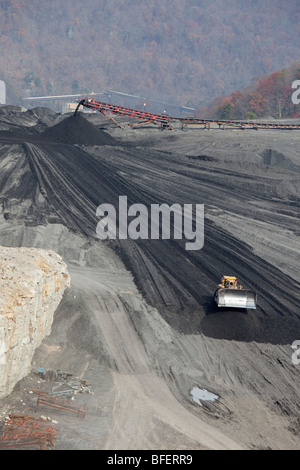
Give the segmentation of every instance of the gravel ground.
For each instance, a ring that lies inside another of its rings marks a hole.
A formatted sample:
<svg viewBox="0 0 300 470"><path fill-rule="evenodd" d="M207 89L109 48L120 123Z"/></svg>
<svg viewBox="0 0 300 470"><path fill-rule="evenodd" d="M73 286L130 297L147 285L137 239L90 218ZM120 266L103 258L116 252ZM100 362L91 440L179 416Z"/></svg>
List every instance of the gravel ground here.
<svg viewBox="0 0 300 470"><path fill-rule="evenodd" d="M30 246L51 249L60 254L68 266L72 283L56 313L51 334L36 352L32 373L17 385L13 393L0 402L2 417L11 411L34 413L35 397L28 391L35 386L49 390L53 384L38 377L37 368L66 371L89 382L91 393L77 394L74 402L87 404L88 412L84 420L49 408L44 412L58 423L60 435L56 445L58 449L299 449L299 366L292 362L292 342L299 339L299 231L298 227L300 183L299 131L205 130L195 128L169 131L154 127L130 129L121 118L122 130L98 115L62 116L40 108L25 112L8 106L0 115L0 190L2 209L0 216L0 244L6 246ZM203 249L196 251L185 251L184 240L98 240L95 235L97 221L96 210L99 204L109 203L117 207L120 195L128 196L128 205L139 203L147 207L154 203L205 204L205 235ZM223 274L237 275L242 284L258 292L258 308L254 311L219 311L211 300L216 286ZM218 396L215 402L203 401L200 406L190 397L194 386ZM65 129L66 139L60 142Z"/></svg>

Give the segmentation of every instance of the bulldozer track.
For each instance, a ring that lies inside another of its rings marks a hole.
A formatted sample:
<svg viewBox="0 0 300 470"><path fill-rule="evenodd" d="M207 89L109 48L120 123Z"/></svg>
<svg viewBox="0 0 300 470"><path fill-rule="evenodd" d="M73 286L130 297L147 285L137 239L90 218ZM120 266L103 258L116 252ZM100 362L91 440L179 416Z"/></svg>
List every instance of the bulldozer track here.
<svg viewBox="0 0 300 470"><path fill-rule="evenodd" d="M79 102L74 114L76 114L80 106L81 105L99 112L109 119L116 123L120 127L122 126L110 116L111 114L121 116L132 118L141 121L138 125L151 123L154 124L160 124L162 127L171 129L174 122L179 122L182 124L182 128L186 128L190 125L198 125L202 126L206 129L210 129L211 125L217 125L220 129L224 129L226 127L230 127L244 130L249 129L259 130L260 129L291 130L300 130L300 124L285 124L261 123L245 121L225 120L214 120L200 119L192 117L174 117L163 114L157 114L106 103L97 101L88 97L79 101Z"/></svg>

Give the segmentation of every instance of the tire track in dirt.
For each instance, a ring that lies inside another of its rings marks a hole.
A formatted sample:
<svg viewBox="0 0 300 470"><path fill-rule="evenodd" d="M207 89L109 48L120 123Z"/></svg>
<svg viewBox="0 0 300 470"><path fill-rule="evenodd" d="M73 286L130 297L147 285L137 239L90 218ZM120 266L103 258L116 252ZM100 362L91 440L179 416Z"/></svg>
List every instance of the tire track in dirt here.
<svg viewBox="0 0 300 470"><path fill-rule="evenodd" d="M211 221L206 219L204 249L187 253L181 240L117 240L110 244L115 247L129 270L134 274L137 285L149 303L160 309L161 313L171 326L185 333L200 332L216 338L281 343L288 343L294 340L295 332L299 326L299 299L297 282L253 252L251 247ZM25 153L40 184L45 191L47 200L69 229L94 237L97 223L96 208L102 201L118 207L119 195L128 195L128 205L138 202L148 207L154 203L204 203L209 207L224 199L224 185L219 188L218 178L212 176L214 162L201 162L200 168L189 174L175 162L175 173L173 169L173 159L149 150L137 160L140 150L115 147L94 147L91 154L77 146L48 144L38 145L24 144ZM238 276L242 284L256 291L258 295L258 306L253 323L253 314L243 315L243 321L236 321L242 317L238 311L227 311L225 328L219 316L219 311L211 301L214 290L221 276L229 272ZM227 182L226 205L229 211L245 214L249 211L249 192L241 196L243 181L239 183L239 172L232 172ZM261 176L262 189L255 197L254 202L266 196L268 185ZM249 216L257 210L252 206Z"/></svg>
<svg viewBox="0 0 300 470"><path fill-rule="evenodd" d="M153 368L152 361L148 356L144 345L138 335L128 314L116 292L95 279L85 270L84 275L73 269L71 277L73 287L80 289L81 293L85 298L86 303L91 309L101 331L107 348L108 355L111 361L111 365L115 370L114 376L115 392L116 396L113 410L114 416L114 423L106 441L105 448L112 450L149 448L149 436L155 427L155 420L165 424L175 432L183 436L188 443L192 442L199 448L224 450L229 449L243 449L228 437L185 409L174 397L163 378Z"/></svg>

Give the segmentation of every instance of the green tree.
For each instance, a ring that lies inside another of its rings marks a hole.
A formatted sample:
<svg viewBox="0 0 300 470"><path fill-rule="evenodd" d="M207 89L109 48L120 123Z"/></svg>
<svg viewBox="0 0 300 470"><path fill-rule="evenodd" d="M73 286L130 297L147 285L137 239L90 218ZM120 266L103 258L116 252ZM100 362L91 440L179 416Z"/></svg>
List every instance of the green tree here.
<svg viewBox="0 0 300 470"><path fill-rule="evenodd" d="M218 119L223 120L230 120L234 119L234 107L232 103L230 102L229 102L223 106L220 106L217 111L217 115Z"/></svg>
<svg viewBox="0 0 300 470"><path fill-rule="evenodd" d="M250 111L246 114L246 119L249 120L253 120L257 118L256 114L254 112Z"/></svg>

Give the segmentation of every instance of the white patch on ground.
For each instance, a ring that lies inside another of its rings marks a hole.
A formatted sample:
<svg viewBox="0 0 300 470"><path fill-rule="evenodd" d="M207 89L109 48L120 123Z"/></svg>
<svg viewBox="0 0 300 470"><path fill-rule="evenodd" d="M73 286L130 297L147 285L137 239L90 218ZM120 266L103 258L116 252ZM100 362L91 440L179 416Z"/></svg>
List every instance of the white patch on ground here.
<svg viewBox="0 0 300 470"><path fill-rule="evenodd" d="M201 389L197 387L193 387L193 388L190 392L190 394L194 402L195 402L201 406L202 406L201 400L204 401L212 401L212 402L216 401L219 397L211 392L210 392L205 389Z"/></svg>

